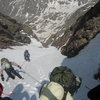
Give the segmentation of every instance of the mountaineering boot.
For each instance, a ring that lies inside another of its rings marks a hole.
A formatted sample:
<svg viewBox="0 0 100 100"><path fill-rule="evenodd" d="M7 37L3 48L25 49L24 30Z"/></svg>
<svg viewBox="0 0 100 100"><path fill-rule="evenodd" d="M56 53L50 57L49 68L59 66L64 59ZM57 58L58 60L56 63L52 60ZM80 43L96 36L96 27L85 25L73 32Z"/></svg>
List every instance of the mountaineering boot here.
<svg viewBox="0 0 100 100"><path fill-rule="evenodd" d="M22 77L21 79L23 80L25 78Z"/></svg>

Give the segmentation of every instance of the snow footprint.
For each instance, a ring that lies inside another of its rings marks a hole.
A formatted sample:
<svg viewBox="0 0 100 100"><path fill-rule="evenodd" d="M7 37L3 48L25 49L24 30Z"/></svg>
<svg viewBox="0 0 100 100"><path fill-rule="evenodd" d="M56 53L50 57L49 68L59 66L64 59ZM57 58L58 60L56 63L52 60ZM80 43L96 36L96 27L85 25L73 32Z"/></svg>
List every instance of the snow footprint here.
<svg viewBox="0 0 100 100"><path fill-rule="evenodd" d="M23 85L26 85L28 83L24 82L23 81Z"/></svg>
<svg viewBox="0 0 100 100"><path fill-rule="evenodd" d="M7 82L5 83L7 87L8 86L10 88L13 86L9 83L11 82Z"/></svg>
<svg viewBox="0 0 100 100"><path fill-rule="evenodd" d="M30 87L32 85L28 84L26 85L24 86L26 87Z"/></svg>
<svg viewBox="0 0 100 100"><path fill-rule="evenodd" d="M44 81L42 80L47 80L45 74L41 68L40 68L39 72L40 78L40 82Z"/></svg>
<svg viewBox="0 0 100 100"><path fill-rule="evenodd" d="M32 91L29 91L29 93L34 94L36 92Z"/></svg>
<svg viewBox="0 0 100 100"><path fill-rule="evenodd" d="M30 87L32 85L25 82L21 83L24 85L24 87ZM20 83L22 82L18 82Z"/></svg>
<svg viewBox="0 0 100 100"><path fill-rule="evenodd" d="M32 88L29 92L33 94L38 91L37 88Z"/></svg>

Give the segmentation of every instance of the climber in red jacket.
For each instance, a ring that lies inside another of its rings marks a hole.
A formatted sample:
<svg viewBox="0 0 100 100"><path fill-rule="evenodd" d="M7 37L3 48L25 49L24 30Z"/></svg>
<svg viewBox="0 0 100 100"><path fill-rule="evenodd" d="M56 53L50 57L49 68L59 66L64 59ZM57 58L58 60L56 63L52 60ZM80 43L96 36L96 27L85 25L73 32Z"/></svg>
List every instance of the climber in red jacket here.
<svg viewBox="0 0 100 100"><path fill-rule="evenodd" d="M0 82L0 98L3 92L3 86Z"/></svg>

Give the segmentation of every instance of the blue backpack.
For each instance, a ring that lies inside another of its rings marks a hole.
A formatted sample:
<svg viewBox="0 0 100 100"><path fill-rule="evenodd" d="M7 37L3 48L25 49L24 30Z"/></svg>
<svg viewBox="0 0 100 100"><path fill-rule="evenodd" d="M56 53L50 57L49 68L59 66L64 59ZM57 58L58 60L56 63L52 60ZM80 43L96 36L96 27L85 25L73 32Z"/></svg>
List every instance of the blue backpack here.
<svg viewBox="0 0 100 100"><path fill-rule="evenodd" d="M28 51L27 49L24 53L24 56L30 56L29 52Z"/></svg>

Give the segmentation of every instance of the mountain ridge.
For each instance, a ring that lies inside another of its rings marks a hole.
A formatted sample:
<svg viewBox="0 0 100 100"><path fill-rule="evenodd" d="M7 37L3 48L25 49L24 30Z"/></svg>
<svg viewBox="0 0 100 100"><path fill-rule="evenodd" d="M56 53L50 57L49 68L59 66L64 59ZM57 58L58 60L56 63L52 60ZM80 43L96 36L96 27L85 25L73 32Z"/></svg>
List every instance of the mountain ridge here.
<svg viewBox="0 0 100 100"><path fill-rule="evenodd" d="M71 33L72 31L72 35L68 41L65 45L66 46L62 47L62 51L61 49L62 54L63 54L70 58L71 57L73 57L77 55L81 49L83 49L90 41L91 40L98 34L100 33L100 0L98 3L87 12L81 17L77 20L76 19L76 23L72 26L70 28Z"/></svg>
<svg viewBox="0 0 100 100"><path fill-rule="evenodd" d="M27 34L22 34L22 32L21 32L23 29L22 25L23 27L23 25L19 23L15 20L9 17L10 16L5 16L4 14L0 13L0 48L5 49L3 48L8 48L9 46L22 45L22 43L25 44L26 42L26 44L31 42L31 41Z"/></svg>
<svg viewBox="0 0 100 100"><path fill-rule="evenodd" d="M5 0L0 0L0 11L5 14L15 19L19 22L26 24L30 27L31 27L34 34L36 34L36 35L41 42L45 43L49 38L51 36L58 33L62 30L63 30L62 27L66 27L66 23L69 17L71 17L74 12L83 6L88 4L89 3L99 1L97 0L28 0L30 1L24 0L11 0L3 1ZM88 7L84 9L87 10L88 8ZM90 5L91 7L91 4ZM65 29L64 30L65 32Z"/></svg>

